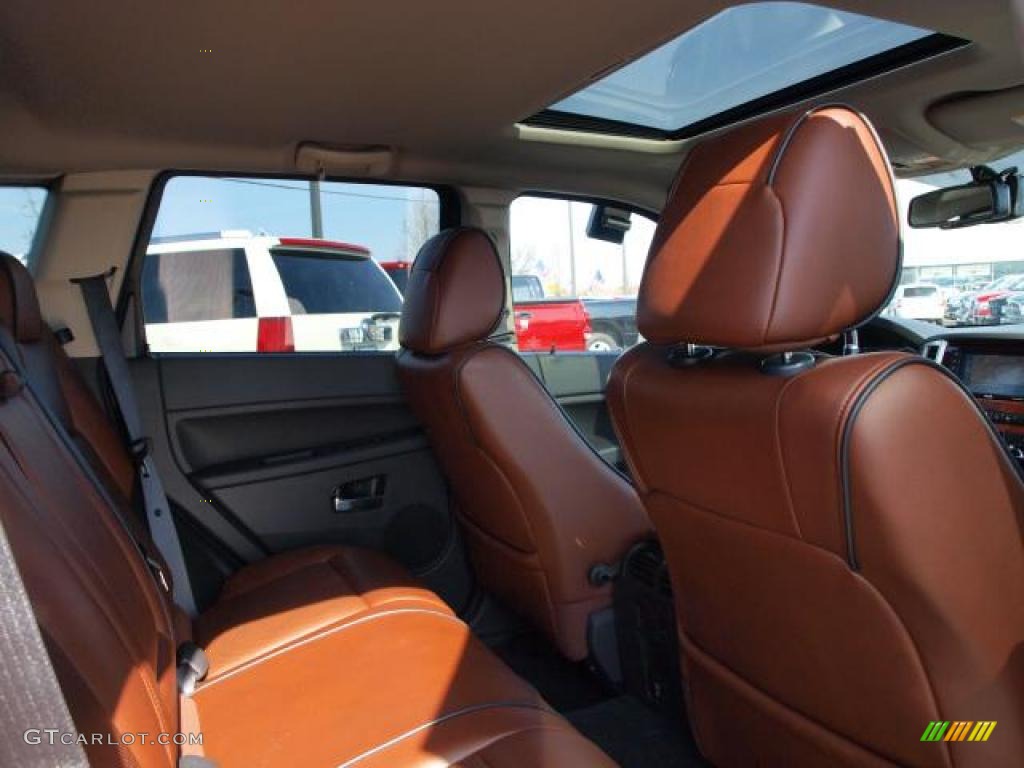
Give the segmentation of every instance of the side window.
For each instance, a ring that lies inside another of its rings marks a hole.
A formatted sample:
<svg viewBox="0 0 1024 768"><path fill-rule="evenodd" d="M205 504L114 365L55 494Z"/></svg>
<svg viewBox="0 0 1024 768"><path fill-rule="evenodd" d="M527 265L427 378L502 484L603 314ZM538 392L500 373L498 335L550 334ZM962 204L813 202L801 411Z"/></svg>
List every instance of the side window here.
<svg viewBox="0 0 1024 768"><path fill-rule="evenodd" d="M12 255L31 268L32 249L48 193L45 188L33 186L0 186L0 249Z"/></svg>
<svg viewBox="0 0 1024 768"><path fill-rule="evenodd" d="M636 324L636 296L656 222L645 215L610 206L538 196L521 196L514 201L510 209L511 283L516 339L520 351L615 352L628 348L640 340Z"/></svg>
<svg viewBox="0 0 1024 768"><path fill-rule="evenodd" d="M401 290L411 262L422 243L440 229L440 198L434 190L418 187L281 179L178 176L167 181L139 275L139 291L148 347L150 352L255 352L392 351L398 348L397 328L402 306Z"/></svg>

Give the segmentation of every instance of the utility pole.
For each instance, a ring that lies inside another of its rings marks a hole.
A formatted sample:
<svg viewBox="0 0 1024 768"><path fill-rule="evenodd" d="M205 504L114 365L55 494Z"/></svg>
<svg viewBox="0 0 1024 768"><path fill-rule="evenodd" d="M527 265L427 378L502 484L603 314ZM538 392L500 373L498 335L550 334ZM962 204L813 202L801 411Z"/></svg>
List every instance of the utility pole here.
<svg viewBox="0 0 1024 768"><path fill-rule="evenodd" d="M310 196L312 237L317 238L323 238L323 228L321 202L320 179L315 179L310 181L310 186L309 190Z"/></svg>
<svg viewBox="0 0 1024 768"><path fill-rule="evenodd" d="M567 207L569 234L570 270L570 284L572 297L577 297L577 277L576 266L575 243L575 237L573 229L573 224L572 201L566 200Z"/></svg>
<svg viewBox="0 0 1024 768"><path fill-rule="evenodd" d="M622 293L625 295L629 293L628 269L627 258L627 252L624 238L620 246L622 270Z"/></svg>

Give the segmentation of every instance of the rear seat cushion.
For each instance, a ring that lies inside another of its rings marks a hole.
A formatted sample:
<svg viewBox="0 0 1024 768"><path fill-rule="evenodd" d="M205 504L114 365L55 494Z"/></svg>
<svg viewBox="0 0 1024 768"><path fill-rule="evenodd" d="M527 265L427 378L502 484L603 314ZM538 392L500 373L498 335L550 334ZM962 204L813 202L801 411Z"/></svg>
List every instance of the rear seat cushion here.
<svg viewBox="0 0 1024 768"><path fill-rule="evenodd" d="M256 661L200 685L193 697L204 734L204 754L221 768L288 765L329 766L368 764L385 766L465 763L541 766L600 766L612 764L545 704L536 691L505 666L457 619L440 613L392 612L337 626L291 648Z"/></svg>
<svg viewBox="0 0 1024 768"><path fill-rule="evenodd" d="M436 724L431 728L412 733L383 749L371 752L353 763L361 768L394 768L398 766L420 766L437 764L462 768L610 768L616 764L592 743L588 741L559 715L539 710L513 707L485 707Z"/></svg>
<svg viewBox="0 0 1024 768"><path fill-rule="evenodd" d="M373 551L340 546L320 546L279 554L245 567L228 580L218 601L195 620L195 641L204 648L210 663L210 678L326 627L356 619L365 614L397 610L431 611L453 616L452 610L436 595L423 587L394 561Z"/></svg>

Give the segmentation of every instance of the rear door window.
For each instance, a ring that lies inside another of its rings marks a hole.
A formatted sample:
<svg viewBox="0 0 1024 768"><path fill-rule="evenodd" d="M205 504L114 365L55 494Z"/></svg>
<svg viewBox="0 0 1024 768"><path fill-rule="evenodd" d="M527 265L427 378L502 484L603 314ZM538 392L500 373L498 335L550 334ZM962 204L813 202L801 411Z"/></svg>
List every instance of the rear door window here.
<svg viewBox="0 0 1024 768"><path fill-rule="evenodd" d="M938 290L936 286L920 286L916 287L909 287L904 290L904 298L921 298L932 297L936 295Z"/></svg>
<svg viewBox="0 0 1024 768"><path fill-rule="evenodd" d="M36 186L0 186L0 249L10 254L31 268L34 243L48 194L47 189Z"/></svg>
<svg viewBox="0 0 1024 768"><path fill-rule="evenodd" d="M149 352L302 352L393 351L397 349L397 329L403 297L384 267L412 262L421 245L440 230L441 200L436 190L424 187L269 178L185 176L172 177L163 188L152 236L143 254L137 280Z"/></svg>

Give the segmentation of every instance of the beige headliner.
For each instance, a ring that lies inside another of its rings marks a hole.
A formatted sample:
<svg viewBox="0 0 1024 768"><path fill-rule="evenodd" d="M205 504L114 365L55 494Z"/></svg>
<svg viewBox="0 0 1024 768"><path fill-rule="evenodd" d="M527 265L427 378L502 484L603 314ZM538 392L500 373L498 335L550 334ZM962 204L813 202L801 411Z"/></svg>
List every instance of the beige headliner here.
<svg viewBox="0 0 1024 768"><path fill-rule="evenodd" d="M577 146L578 136L518 135L515 123L583 85L592 75L643 53L732 3L721 0L646 0L632 4L605 0L523 0L509 5L477 0L415 2L331 0L167 2L6 0L0 14L0 173L23 176L93 170L182 168L239 171L294 172L296 147L304 141L330 145L381 145L394 149L394 159L375 175L511 189L531 187L611 196L656 208L686 145L651 150L642 143L592 142L598 146ZM848 0L830 5L931 28L970 39L974 46L832 95L865 110L878 124L896 162L911 164L981 160L1024 143L1024 128L1009 119L1024 112L1020 91L986 100L983 122L963 119L964 108L949 104L929 118L930 106L969 92L1004 90L1024 82L1009 6L1002 0ZM347 162L332 169L340 175L356 172Z"/></svg>

